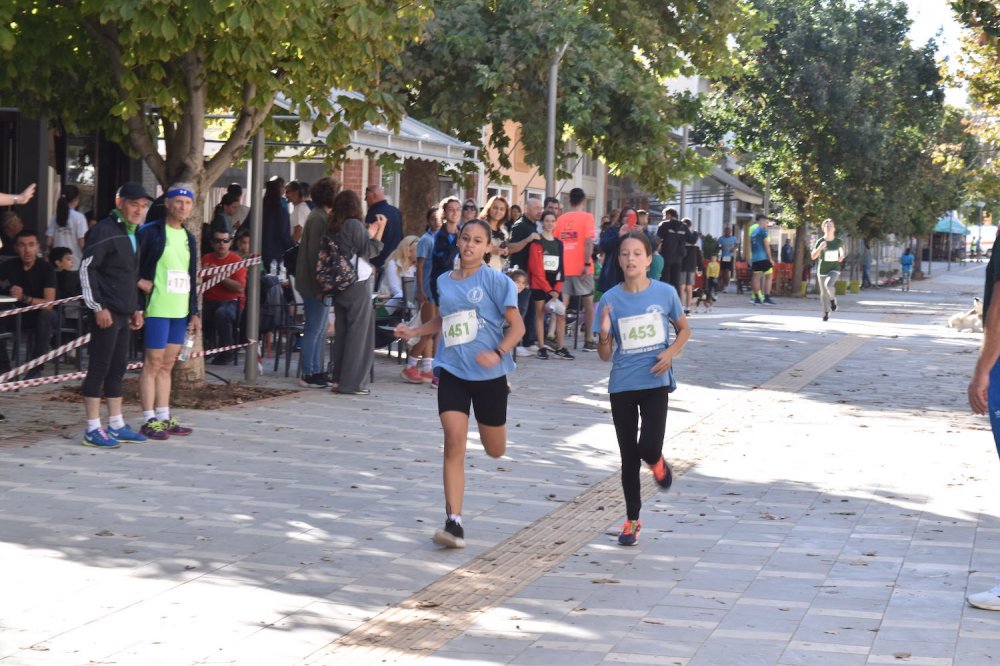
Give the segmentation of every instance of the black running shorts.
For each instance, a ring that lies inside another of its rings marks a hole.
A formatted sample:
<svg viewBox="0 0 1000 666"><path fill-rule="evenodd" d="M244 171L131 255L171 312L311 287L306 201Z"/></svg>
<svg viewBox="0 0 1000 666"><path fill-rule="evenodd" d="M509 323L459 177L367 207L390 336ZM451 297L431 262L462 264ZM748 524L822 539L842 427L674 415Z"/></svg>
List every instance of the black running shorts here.
<svg viewBox="0 0 1000 666"><path fill-rule="evenodd" d="M467 380L458 377L441 368L438 389L438 404L439 414L449 411L457 411L470 415L470 406L474 408L475 418L479 424L489 426L505 426L509 390L506 375L495 379L479 381Z"/></svg>

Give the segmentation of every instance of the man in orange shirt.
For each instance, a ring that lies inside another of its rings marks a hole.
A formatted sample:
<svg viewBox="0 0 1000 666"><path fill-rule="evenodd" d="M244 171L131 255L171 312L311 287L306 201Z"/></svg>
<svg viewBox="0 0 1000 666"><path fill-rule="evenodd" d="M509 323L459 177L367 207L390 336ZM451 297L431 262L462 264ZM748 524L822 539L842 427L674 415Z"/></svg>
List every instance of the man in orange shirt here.
<svg viewBox="0 0 1000 666"><path fill-rule="evenodd" d="M214 343L221 347L235 345L234 332L241 308L244 306L247 277L247 270L244 266L205 292L203 298L205 346ZM224 229L212 231L212 251L202 257L202 267L221 266L239 262L241 257L230 250L232 239ZM233 363L236 351L227 351L215 355L211 362L214 366Z"/></svg>
<svg viewBox="0 0 1000 666"><path fill-rule="evenodd" d="M585 342L582 351L591 352L598 350L592 336L594 280L592 261L595 238L595 221L593 215L585 211L586 194L581 188L573 188L569 193L570 210L558 218L554 233L555 237L563 242L563 263L565 279L563 290L564 303L568 306L573 295L580 297L585 326ZM574 325L579 326L579 320Z"/></svg>

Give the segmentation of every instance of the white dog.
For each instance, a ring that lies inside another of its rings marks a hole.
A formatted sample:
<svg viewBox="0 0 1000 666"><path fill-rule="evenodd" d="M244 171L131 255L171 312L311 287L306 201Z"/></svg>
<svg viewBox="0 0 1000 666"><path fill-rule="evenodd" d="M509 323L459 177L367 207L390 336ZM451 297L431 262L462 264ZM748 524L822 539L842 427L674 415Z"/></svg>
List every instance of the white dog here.
<svg viewBox="0 0 1000 666"><path fill-rule="evenodd" d="M981 298L975 297L973 308L968 311L951 316L948 321L948 327L961 331L982 332L983 328L982 321L983 306Z"/></svg>

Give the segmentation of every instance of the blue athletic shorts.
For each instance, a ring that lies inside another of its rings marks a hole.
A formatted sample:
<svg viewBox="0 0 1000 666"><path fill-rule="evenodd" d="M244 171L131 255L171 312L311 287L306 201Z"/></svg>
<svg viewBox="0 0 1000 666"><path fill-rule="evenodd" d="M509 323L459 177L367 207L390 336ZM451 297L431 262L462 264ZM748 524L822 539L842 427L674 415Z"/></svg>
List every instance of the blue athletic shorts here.
<svg viewBox="0 0 1000 666"><path fill-rule="evenodd" d="M150 317L145 319L144 328L144 334L145 338L144 345L146 349L164 349L167 344L180 345L184 344L189 317L177 318Z"/></svg>

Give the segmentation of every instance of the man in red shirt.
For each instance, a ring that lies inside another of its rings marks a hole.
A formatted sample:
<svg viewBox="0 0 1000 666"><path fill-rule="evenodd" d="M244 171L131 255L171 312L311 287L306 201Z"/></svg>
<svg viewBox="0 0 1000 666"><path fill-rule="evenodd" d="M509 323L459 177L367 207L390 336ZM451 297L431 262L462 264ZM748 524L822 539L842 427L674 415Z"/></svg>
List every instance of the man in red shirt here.
<svg viewBox="0 0 1000 666"><path fill-rule="evenodd" d="M563 263L565 279L563 291L563 299L568 308L572 296L580 296L585 326L585 341L582 351L595 352L597 348L593 338L592 327L594 311L593 297L594 291L594 278L592 264L592 257L595 239L595 221L593 215L585 211L586 194L581 188L573 188L569 193L570 211L559 216L553 236L563 242ZM574 325L579 326L579 320Z"/></svg>
<svg viewBox="0 0 1000 666"><path fill-rule="evenodd" d="M204 344L207 349L213 343L220 347L235 345L234 333L240 310L245 306L245 294L247 278L247 270L244 266L205 292L203 297L204 305ZM203 268L227 265L241 261L241 257L230 250L232 240L230 234L223 230L213 231L211 242L213 251L203 256L202 263ZM233 363L236 351L227 351L215 355L211 362L214 366Z"/></svg>

